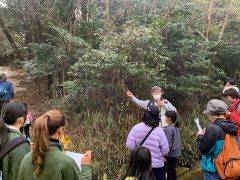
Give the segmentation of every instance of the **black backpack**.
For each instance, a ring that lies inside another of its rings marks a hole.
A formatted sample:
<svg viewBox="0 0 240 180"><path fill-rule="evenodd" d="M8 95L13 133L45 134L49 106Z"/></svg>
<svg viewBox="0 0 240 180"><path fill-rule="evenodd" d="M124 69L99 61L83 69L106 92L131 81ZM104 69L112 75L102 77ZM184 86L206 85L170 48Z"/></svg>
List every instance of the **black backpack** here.
<svg viewBox="0 0 240 180"><path fill-rule="evenodd" d="M20 145L21 144L25 142L26 142L30 143L29 142L25 137L21 136L22 137L18 137L14 139L5 145L0 152L0 180L3 180L3 174L2 161L4 157L14 149Z"/></svg>
<svg viewBox="0 0 240 180"><path fill-rule="evenodd" d="M154 99L150 99L152 100L149 100L149 102L147 106L147 109L150 105L154 105ZM161 107L159 110L159 118L158 116L159 122L161 122L161 114L160 116L161 112ZM162 99L161 98L161 100L162 100Z"/></svg>

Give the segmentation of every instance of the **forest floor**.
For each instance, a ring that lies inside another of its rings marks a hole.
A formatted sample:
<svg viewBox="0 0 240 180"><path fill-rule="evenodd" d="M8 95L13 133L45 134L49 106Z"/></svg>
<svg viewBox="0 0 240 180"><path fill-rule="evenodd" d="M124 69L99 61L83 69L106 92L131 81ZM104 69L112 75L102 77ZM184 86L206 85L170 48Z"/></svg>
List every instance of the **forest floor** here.
<svg viewBox="0 0 240 180"><path fill-rule="evenodd" d="M7 80L13 84L15 100L17 102L23 102L27 103L29 109L32 115L34 120L38 117L45 113L48 109L47 110L48 105L47 103L51 97L47 94L47 84L48 83L43 80L38 82L27 82L24 74L27 74L21 68L17 68L12 66L0 66L0 73L5 73L7 76ZM31 126L30 129L30 135L33 136L33 126Z"/></svg>

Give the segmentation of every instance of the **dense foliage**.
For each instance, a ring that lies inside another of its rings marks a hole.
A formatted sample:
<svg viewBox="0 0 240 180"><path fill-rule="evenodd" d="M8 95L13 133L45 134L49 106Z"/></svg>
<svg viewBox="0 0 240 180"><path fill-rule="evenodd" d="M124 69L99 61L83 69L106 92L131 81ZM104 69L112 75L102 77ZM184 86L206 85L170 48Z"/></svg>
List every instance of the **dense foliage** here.
<svg viewBox="0 0 240 180"><path fill-rule="evenodd" d="M5 64L14 59L25 68L28 80L47 79L49 86L49 93L52 93L55 100L55 107L63 109L68 114L73 114L76 119L87 116L84 112L88 112L87 118L76 123L81 125L81 132L86 131L94 142L101 141L105 138L110 138L106 147L112 143L110 150L108 160L98 163L98 154L94 159L94 176L103 176L103 172L107 172L109 177L113 177L120 172L124 173L128 154L124 145L129 129L135 124L141 120L142 111L130 103L125 93L128 88L140 99L150 99L150 87L157 84L164 89L164 97L171 101L177 108L183 124L186 128L181 129L183 142L183 155L179 162L180 166L192 166L200 157L195 140L191 138L197 130L191 128L195 114L201 114L208 100L212 98L221 98L223 86L223 80L227 77L234 78L239 84L240 72L240 43L240 12L240 1L228 0L138 0L134 1L104 0L59 0L55 1L45 0L6 0L7 7L0 9L1 16L0 20L1 30L0 36L2 41L0 52L0 63ZM97 118L103 119L98 127L98 132L86 128ZM93 151L101 147L92 146L90 140L86 139L85 144L81 142L81 147L91 147ZM104 128L104 123L111 123L108 130ZM113 163L108 166L100 163ZM116 145L122 149L116 151ZM122 127L121 132L115 127ZM132 120L124 121L131 116ZM118 158L114 159L114 154L117 154ZM121 138L115 135L121 133ZM78 130L73 132L81 134ZM116 171L111 171L114 166ZM205 126L207 122L202 122Z"/></svg>

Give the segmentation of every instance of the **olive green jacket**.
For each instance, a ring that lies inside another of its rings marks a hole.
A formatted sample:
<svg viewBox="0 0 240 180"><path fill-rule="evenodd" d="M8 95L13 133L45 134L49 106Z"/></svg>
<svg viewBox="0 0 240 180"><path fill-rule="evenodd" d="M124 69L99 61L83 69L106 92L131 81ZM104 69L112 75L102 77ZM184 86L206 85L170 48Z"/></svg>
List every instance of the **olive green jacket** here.
<svg viewBox="0 0 240 180"><path fill-rule="evenodd" d="M36 169L32 162L32 154L31 152L26 155L21 164L21 166L19 172L18 180L72 180L91 180L92 178L91 172L90 169L90 165L81 165L82 171L81 173L77 165L73 159L62 153L62 145L58 143L54 142L49 142L49 148L50 150L45 154L43 170L38 174L37 173L37 178L34 178L33 174Z"/></svg>
<svg viewBox="0 0 240 180"><path fill-rule="evenodd" d="M4 180L17 180L19 168L22 161L22 160L27 153L30 152L30 147L28 142L24 142L11 151L11 152L4 157L2 162L3 174ZM10 128L9 139L7 143L18 137L22 136L21 132L17 130L13 129Z"/></svg>

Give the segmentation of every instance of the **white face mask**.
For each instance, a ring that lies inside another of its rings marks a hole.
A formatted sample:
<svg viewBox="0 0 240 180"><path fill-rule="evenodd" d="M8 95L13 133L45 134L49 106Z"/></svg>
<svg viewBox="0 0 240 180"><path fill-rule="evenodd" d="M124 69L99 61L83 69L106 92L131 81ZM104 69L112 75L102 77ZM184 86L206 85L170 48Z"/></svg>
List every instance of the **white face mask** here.
<svg viewBox="0 0 240 180"><path fill-rule="evenodd" d="M162 95L153 95L153 98L156 100L160 100L161 96Z"/></svg>
<svg viewBox="0 0 240 180"><path fill-rule="evenodd" d="M224 87L223 93L224 92L232 87Z"/></svg>

